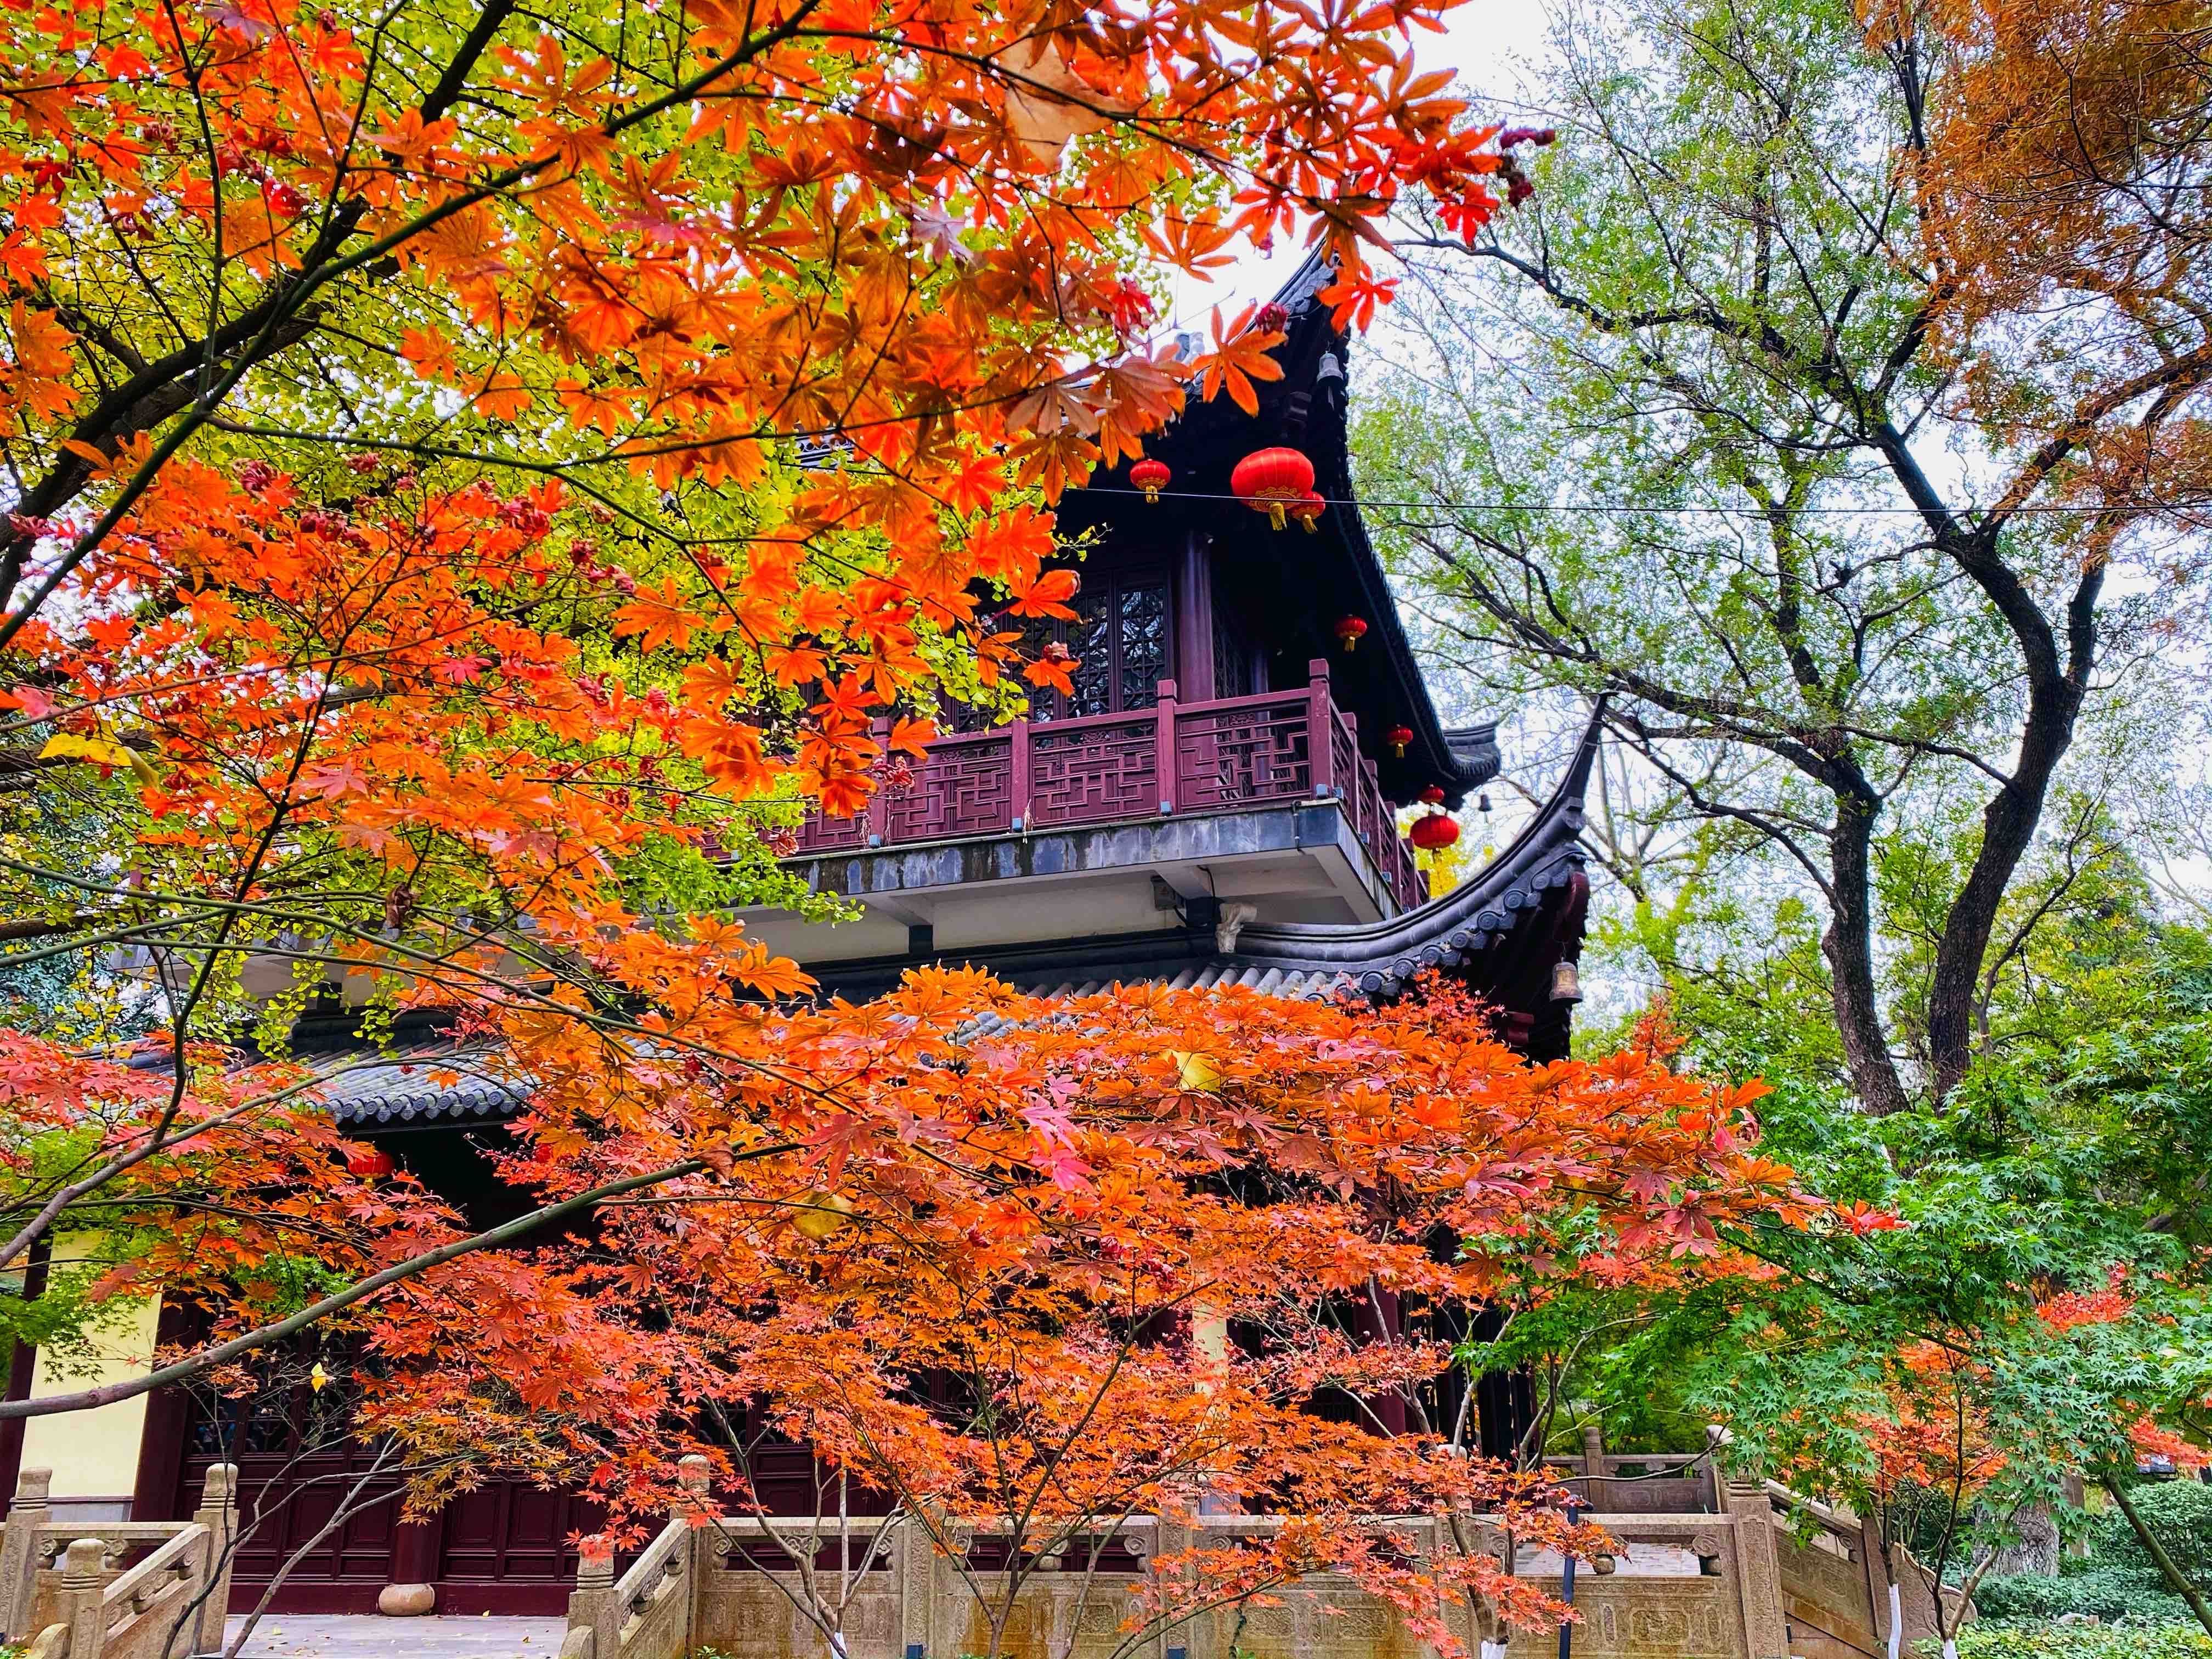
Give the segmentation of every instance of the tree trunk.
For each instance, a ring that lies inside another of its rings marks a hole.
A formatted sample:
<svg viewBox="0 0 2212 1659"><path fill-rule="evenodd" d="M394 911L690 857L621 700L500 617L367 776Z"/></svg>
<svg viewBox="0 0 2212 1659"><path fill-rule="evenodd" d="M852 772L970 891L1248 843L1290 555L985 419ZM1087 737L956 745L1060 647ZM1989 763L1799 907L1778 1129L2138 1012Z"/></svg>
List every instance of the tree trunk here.
<svg viewBox="0 0 2212 1659"><path fill-rule="evenodd" d="M1991 799L1984 809L1982 842L1967 878L1948 910L1938 945L1930 983L1928 1024L1932 1091L1939 1101L1962 1080L1972 1062L1977 1003L1986 957L2003 897L2040 822L2051 778L2070 744L2080 697L2066 696L2063 715L2054 714L2046 724L2031 718L2014 778Z"/></svg>
<svg viewBox="0 0 2212 1659"><path fill-rule="evenodd" d="M2096 651L2097 612L2105 568L2100 559L2086 568L2068 604L2064 647L2024 583L1999 557L1995 545L1978 538L1944 549L1981 586L2014 632L2027 672L2028 703L2015 769L1984 809L1982 842L1966 879L1947 914L1931 978L1928 1020L1931 1089L1939 1101L1962 1080L1972 1061L1977 1004L1985 957L2005 893L2039 827L2051 778L2070 747Z"/></svg>
<svg viewBox="0 0 2212 1659"><path fill-rule="evenodd" d="M2206 1632L2212 1633L2212 1607L2203 1592L2189 1581L2132 1504L2120 1482L2111 1474L2100 1477L2102 1485L2112 1497L2174 1593L2186 1601Z"/></svg>
<svg viewBox="0 0 2212 1659"><path fill-rule="evenodd" d="M1870 866L1870 846L1875 808L1861 796L1838 789L1837 821L1831 845L1832 915L1821 945L1830 964L1832 995L1844 1051L1856 1091L1866 1111L1881 1117L1904 1109L1908 1103L1883 1030L1873 963Z"/></svg>
<svg viewBox="0 0 2212 1659"><path fill-rule="evenodd" d="M1997 1551L1989 1569L1990 1575L2000 1577L2027 1573L2051 1577L2058 1572L2061 1556L2061 1541L2056 1516L2049 1504L2025 1504L2013 1517L2013 1528L2019 1535L2019 1541Z"/></svg>

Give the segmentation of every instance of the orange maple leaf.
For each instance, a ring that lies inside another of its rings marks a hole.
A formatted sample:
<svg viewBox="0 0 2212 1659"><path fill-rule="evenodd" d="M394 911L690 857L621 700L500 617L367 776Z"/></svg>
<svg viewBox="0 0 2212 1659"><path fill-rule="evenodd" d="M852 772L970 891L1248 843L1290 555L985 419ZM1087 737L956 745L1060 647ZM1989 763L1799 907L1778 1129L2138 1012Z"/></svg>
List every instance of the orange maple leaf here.
<svg viewBox="0 0 2212 1659"><path fill-rule="evenodd" d="M664 577L658 590L641 589L635 599L615 611L612 627L617 636L641 635L640 649L648 654L662 643L672 643L680 649L688 645L699 625L699 619L672 575Z"/></svg>

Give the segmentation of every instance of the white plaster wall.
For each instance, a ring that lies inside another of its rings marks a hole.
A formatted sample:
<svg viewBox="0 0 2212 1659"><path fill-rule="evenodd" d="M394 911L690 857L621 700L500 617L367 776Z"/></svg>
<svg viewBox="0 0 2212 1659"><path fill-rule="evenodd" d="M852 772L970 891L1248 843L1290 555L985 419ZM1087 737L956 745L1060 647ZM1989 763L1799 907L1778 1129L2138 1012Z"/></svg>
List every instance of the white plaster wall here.
<svg viewBox="0 0 2212 1659"><path fill-rule="evenodd" d="M23 1468L45 1468L52 1470L52 1493L57 1498L127 1498L134 1489L147 1408L146 1398L140 1396L88 1410L31 1418L26 1423L21 1463ZM150 1366L155 1346L161 1302L156 1297L129 1304L94 1335L91 1356L58 1356L43 1350L38 1354L31 1392L34 1400L143 1375ZM55 1253L61 1261L82 1256L84 1242L64 1240Z"/></svg>

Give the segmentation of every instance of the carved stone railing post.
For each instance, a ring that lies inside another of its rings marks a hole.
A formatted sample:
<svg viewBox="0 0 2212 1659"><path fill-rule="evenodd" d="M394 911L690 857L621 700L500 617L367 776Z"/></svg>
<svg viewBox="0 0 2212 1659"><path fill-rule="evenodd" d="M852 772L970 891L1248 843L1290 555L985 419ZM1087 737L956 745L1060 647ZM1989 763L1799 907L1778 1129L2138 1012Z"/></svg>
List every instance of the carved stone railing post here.
<svg viewBox="0 0 2212 1659"><path fill-rule="evenodd" d="M715 1529L708 1523L714 1513L711 1504L712 1462L705 1455L690 1454L679 1460L678 1481L682 1498L672 1511L672 1520L681 1520L691 1529L683 1557L687 1603L684 1632L685 1653L698 1641L705 1581L714 1559Z"/></svg>
<svg viewBox="0 0 2212 1659"><path fill-rule="evenodd" d="M1595 1422L1585 1425L1583 1430L1583 1455L1587 1506L1594 1512L1611 1512L1609 1487L1606 1477L1606 1466L1601 1425Z"/></svg>
<svg viewBox="0 0 2212 1659"><path fill-rule="evenodd" d="M24 1642L35 1633L27 1628L35 1596L38 1563L35 1545L37 1528L51 1521L50 1489L52 1471L44 1468L29 1468L20 1471L16 1490L6 1518L4 1534L0 1534L0 1638Z"/></svg>
<svg viewBox="0 0 2212 1659"><path fill-rule="evenodd" d="M70 1630L70 1659L100 1659L109 1618L102 1595L106 1552L106 1541L96 1537L75 1540L66 1547L58 1609L58 1621Z"/></svg>
<svg viewBox="0 0 2212 1659"><path fill-rule="evenodd" d="M895 1546L897 1597L897 1651L907 1659L923 1659L931 1653L934 1635L933 1626L937 1575L937 1549L929 1528L919 1516L909 1515L900 1527Z"/></svg>
<svg viewBox="0 0 2212 1659"><path fill-rule="evenodd" d="M222 1645L234 1566L233 1551L237 1525L238 1467L221 1462L210 1468L205 1475L200 1503L192 1520L209 1529L205 1571L210 1585L198 1616L198 1651L218 1652Z"/></svg>
<svg viewBox="0 0 2212 1659"><path fill-rule="evenodd" d="M591 1659L618 1659L621 1612L617 1604L613 1543L602 1534L581 1540L576 1586L570 1597L568 1617L569 1634L561 1651L566 1659L585 1653ZM578 1639L586 1631L591 1633L588 1648Z"/></svg>
<svg viewBox="0 0 2212 1659"><path fill-rule="evenodd" d="M1162 1627L1155 1650L1166 1659L1180 1654L1186 1659L1212 1659L1209 1615L1202 1615L1184 1624ZM1196 1541L1192 1528L1172 1522L1164 1514L1158 1518L1154 1553L1146 1566L1152 1573L1188 1571L1188 1567L1180 1563L1164 1569L1163 1562L1189 1551ZM1163 1598L1163 1605L1168 1605L1170 1598Z"/></svg>
<svg viewBox="0 0 2212 1659"><path fill-rule="evenodd" d="M1730 1480L1725 1484L1727 1511L1735 1522L1739 1588L1748 1659L1788 1659L1789 1645L1779 1561L1771 1504L1763 1482Z"/></svg>
<svg viewBox="0 0 2212 1659"><path fill-rule="evenodd" d="M672 1517L696 1519L705 1514L711 1482L712 1461L704 1455L694 1453L682 1457L678 1465L678 1486L684 1496L672 1511Z"/></svg>

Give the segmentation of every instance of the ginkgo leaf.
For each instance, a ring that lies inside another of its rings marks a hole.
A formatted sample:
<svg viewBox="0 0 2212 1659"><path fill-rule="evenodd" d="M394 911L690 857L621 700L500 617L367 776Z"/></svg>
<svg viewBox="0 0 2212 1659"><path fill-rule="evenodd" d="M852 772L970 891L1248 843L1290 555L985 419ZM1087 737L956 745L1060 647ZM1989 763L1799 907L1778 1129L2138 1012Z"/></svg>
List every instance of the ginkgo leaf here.
<svg viewBox="0 0 2212 1659"><path fill-rule="evenodd" d="M836 1192L816 1190L801 1194L793 1204L793 1227L805 1237L818 1242L833 1237L850 1225L856 1208L850 1200Z"/></svg>
<svg viewBox="0 0 2212 1659"><path fill-rule="evenodd" d="M140 783L151 787L159 786L162 775L149 757L137 749L104 738L64 732L50 737L38 751L40 759L81 760L106 769L125 766Z"/></svg>

